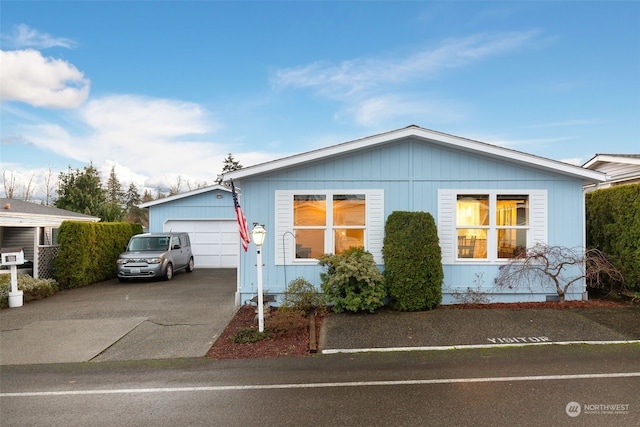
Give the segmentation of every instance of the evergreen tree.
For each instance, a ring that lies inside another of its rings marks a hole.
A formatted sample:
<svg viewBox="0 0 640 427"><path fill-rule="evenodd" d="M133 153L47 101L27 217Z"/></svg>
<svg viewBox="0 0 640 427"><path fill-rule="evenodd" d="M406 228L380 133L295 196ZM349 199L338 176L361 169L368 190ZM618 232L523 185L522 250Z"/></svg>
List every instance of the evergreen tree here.
<svg viewBox="0 0 640 427"><path fill-rule="evenodd" d="M89 215L101 217L104 213L103 206L106 200L105 190L101 187L101 180L97 170L91 163L82 170L78 169L73 170L70 165L67 172L61 172L59 175L58 190L58 197L54 203L55 207Z"/></svg>
<svg viewBox="0 0 640 427"><path fill-rule="evenodd" d="M125 195L125 202L126 220L129 222L142 224L145 228L148 224L148 211L137 206L142 202L142 200L135 184L131 183ZM152 200L152 196L147 190L144 195L149 197L147 201Z"/></svg>
<svg viewBox="0 0 640 427"><path fill-rule="evenodd" d="M223 174L227 172L234 171L242 168L243 166L237 161L236 161L231 153L229 153L227 157L227 158L224 159L222 172Z"/></svg>
<svg viewBox="0 0 640 427"><path fill-rule="evenodd" d="M115 172L115 166L112 166L106 187L105 195L106 199L103 207L101 216L103 221L108 222L112 222L123 221L125 217L124 205L125 203L125 193L122 191L121 184Z"/></svg>
<svg viewBox="0 0 640 427"><path fill-rule="evenodd" d="M121 184L116 174L115 170L115 166L112 166L109 178L107 182L106 194L106 198L107 202L115 203L119 204L123 204L125 194L122 190Z"/></svg>

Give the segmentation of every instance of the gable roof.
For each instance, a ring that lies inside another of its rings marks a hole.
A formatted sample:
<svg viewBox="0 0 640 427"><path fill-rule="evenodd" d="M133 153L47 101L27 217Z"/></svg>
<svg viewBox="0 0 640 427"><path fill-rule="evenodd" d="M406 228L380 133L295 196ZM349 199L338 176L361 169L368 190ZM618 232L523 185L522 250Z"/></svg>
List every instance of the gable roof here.
<svg viewBox="0 0 640 427"><path fill-rule="evenodd" d="M597 154L586 162L583 166L585 168L592 169L596 168L599 164L610 163L617 163L631 165L635 165L640 166L640 154Z"/></svg>
<svg viewBox="0 0 640 427"><path fill-rule="evenodd" d="M205 193L217 190L222 191L231 192L231 188L227 187L223 185L216 184L216 185L209 186L186 192L177 194L159 199L139 204L139 208L146 208L157 205L189 197L196 195Z"/></svg>
<svg viewBox="0 0 640 427"><path fill-rule="evenodd" d="M66 220L96 222L100 221L100 218L50 206L48 206L16 199L0 198L0 225L5 226L55 226Z"/></svg>
<svg viewBox="0 0 640 427"><path fill-rule="evenodd" d="M608 179L606 183L600 184L600 188L604 188L611 186L636 183L640 182L640 154L597 154L583 165L584 168L605 173Z"/></svg>
<svg viewBox="0 0 640 427"><path fill-rule="evenodd" d="M565 163L481 142L447 134L412 125L407 127L380 134L351 141L256 165L223 174L224 179L238 179L270 172L288 167L297 166L323 159L377 146L408 138L413 138L427 142L434 145L444 146L462 151L489 156L516 164L555 173L579 178L586 182L601 182L606 180L605 174Z"/></svg>

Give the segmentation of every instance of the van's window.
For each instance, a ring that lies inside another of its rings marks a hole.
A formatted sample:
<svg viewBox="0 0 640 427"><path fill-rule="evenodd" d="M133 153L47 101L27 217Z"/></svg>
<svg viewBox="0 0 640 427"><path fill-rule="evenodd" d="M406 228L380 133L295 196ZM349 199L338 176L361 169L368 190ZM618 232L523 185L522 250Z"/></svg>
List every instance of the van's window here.
<svg viewBox="0 0 640 427"><path fill-rule="evenodd" d="M163 237L154 236L150 237L137 237L131 240L129 248L130 251L165 251L168 249L169 241L169 237Z"/></svg>

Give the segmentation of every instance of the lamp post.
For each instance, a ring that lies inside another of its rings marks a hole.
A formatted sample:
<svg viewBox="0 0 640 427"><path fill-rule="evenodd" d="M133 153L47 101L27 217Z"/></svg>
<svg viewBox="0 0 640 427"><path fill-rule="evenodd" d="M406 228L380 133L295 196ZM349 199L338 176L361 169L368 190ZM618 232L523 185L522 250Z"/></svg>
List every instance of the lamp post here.
<svg viewBox="0 0 640 427"><path fill-rule="evenodd" d="M252 239L257 249L257 270L258 292L258 312L259 332L264 332L264 302L262 276L262 265L263 267L261 248L264 242L266 235L266 231L263 225L258 225L258 223L254 223L254 229L251 231Z"/></svg>

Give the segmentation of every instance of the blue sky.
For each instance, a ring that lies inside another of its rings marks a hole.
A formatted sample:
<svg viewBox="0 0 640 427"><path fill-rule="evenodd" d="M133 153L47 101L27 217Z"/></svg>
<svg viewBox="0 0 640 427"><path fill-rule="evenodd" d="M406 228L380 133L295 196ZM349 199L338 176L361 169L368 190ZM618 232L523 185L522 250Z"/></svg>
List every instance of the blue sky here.
<svg viewBox="0 0 640 427"><path fill-rule="evenodd" d="M92 162L106 177L113 165L123 186L133 182L141 189L173 186L180 176L185 190L202 182L213 183L228 152L246 166L415 124L430 129L580 165L597 153L640 153L640 2L478 2L255 2L3 1L0 5L0 107L1 169L24 186L30 179L37 193L43 193L45 172L81 168Z"/></svg>

